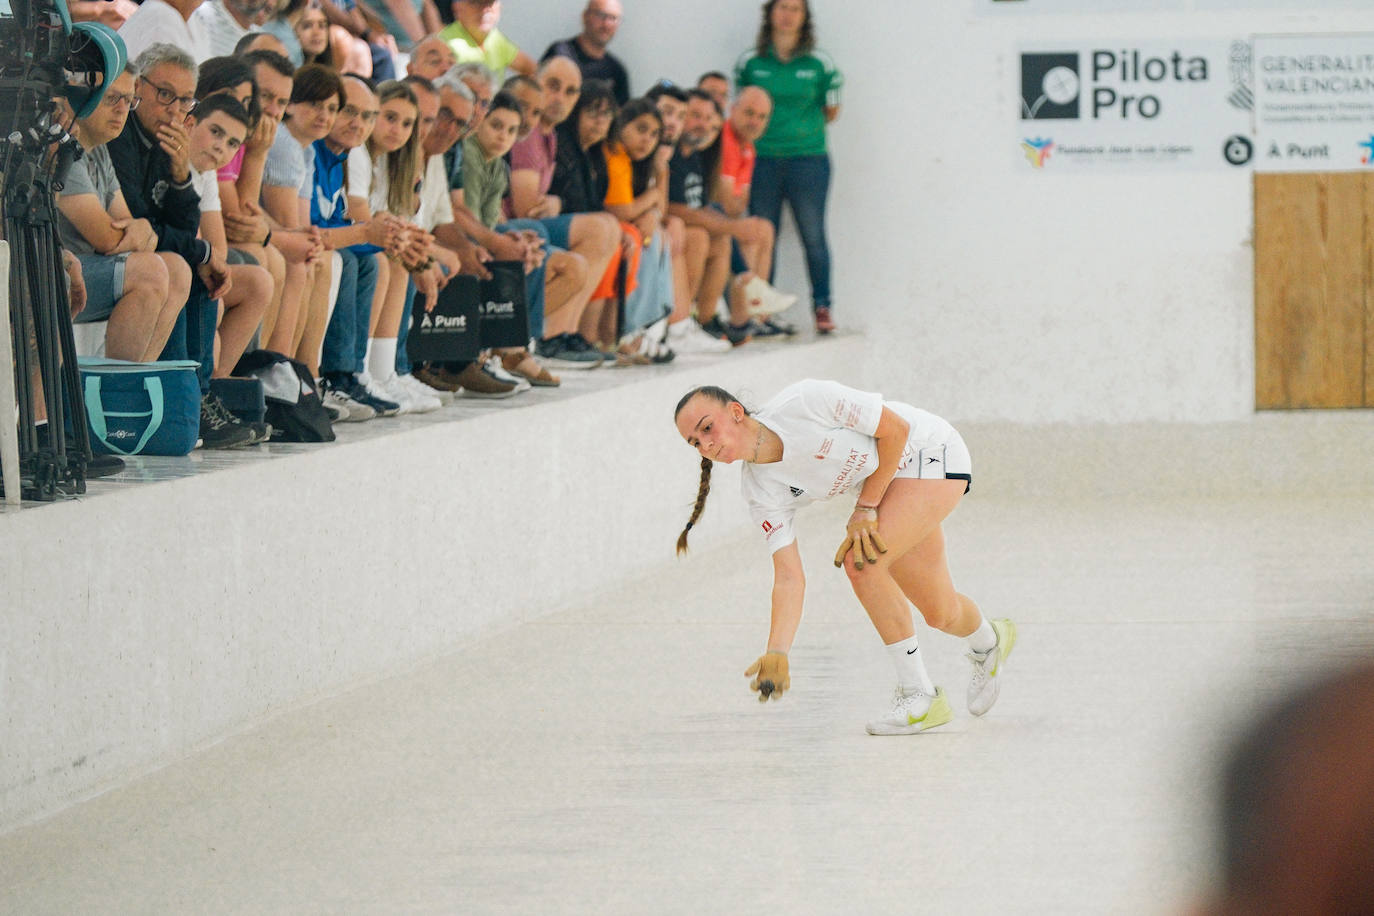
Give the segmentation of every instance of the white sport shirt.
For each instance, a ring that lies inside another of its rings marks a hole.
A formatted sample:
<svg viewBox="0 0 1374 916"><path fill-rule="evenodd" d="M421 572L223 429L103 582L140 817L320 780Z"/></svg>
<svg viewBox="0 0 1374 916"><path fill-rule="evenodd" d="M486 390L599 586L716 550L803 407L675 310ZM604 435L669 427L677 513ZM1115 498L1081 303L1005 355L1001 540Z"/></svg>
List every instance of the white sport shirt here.
<svg viewBox="0 0 1374 916"><path fill-rule="evenodd" d="M767 464L744 463L740 483L754 523L761 527L771 553L795 542L794 516L798 507L857 489L878 466L875 432L885 405L905 418L912 427L899 466L900 476L918 476L919 468L913 465L909 473L902 473L923 448L961 440L950 424L938 416L899 402L885 402L880 394L857 390L833 381L809 379L790 384L752 416L782 438L783 456L779 462Z"/></svg>

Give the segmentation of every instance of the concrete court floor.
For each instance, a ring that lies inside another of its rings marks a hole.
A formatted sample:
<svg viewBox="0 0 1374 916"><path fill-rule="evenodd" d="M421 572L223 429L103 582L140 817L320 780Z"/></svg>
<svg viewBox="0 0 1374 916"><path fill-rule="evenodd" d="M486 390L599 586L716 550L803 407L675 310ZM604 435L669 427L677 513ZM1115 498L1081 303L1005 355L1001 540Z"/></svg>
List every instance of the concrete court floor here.
<svg viewBox="0 0 1374 916"><path fill-rule="evenodd" d="M818 506L801 515L802 550L811 578L806 615L792 656L793 692L763 707L747 693L743 669L761 650L767 627L768 563L759 543L709 544L654 576L481 641L415 671L297 710L39 823L0 836L0 912L17 914L136 913L630 913L1180 914L1210 878L1212 767L1235 722L1309 672L1374 652L1374 573L1368 561L1374 522L1363 501L1328 498L1098 503L980 499L976 489L947 525L956 582L992 615L1012 615L1021 627L999 704L981 721L964 714L965 663L959 641L921 628L933 676L950 689L958 717L945 728L914 738L869 738L862 725L887 702L893 679L877 638L830 557L843 521L842 507ZM738 499L731 484L713 498Z"/></svg>

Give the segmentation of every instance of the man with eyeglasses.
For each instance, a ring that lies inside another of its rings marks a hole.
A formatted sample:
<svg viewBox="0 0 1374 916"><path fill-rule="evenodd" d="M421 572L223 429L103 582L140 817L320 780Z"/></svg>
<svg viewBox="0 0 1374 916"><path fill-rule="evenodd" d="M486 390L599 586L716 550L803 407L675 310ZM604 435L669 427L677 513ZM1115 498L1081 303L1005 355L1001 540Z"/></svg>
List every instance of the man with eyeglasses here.
<svg viewBox="0 0 1374 916"><path fill-rule="evenodd" d="M78 137L86 155L72 164L57 202L59 235L63 246L79 260L87 294L84 309L74 317L78 323L106 321L105 356L144 363L155 359L162 350L190 291L191 273L184 259L172 252L156 252L157 236L148 219L133 219L126 204L105 144L123 131L130 111L139 106L139 98L135 93L136 77L128 66L107 89L96 111L79 121Z"/></svg>
<svg viewBox="0 0 1374 916"><path fill-rule="evenodd" d="M620 60L607 49L615 35L624 14L620 0L589 0L582 14L583 30L579 35L551 44L541 58L541 63L555 56L569 57L577 64L585 80L598 79L610 81L617 104L623 106L630 98L628 71Z"/></svg>
<svg viewBox="0 0 1374 916"><path fill-rule="evenodd" d="M180 254L194 274L187 303L172 331L162 355L168 359L192 359L200 363L201 407L201 437L206 448L227 448L256 442L253 430L234 417L208 388L214 360L214 339L218 322L218 299L228 291L231 282L227 264L199 234L201 212L191 161L191 145L185 117L195 108L194 92L198 74L197 64L187 51L169 43L154 43L133 62L139 76L134 90L140 102L120 135L106 144L132 218L147 218L157 236L157 250Z"/></svg>
<svg viewBox="0 0 1374 916"><path fill-rule="evenodd" d="M455 59L452 51L447 42L435 35L431 35L420 41L413 49L407 65L407 75L421 77L432 82L445 73L454 65Z"/></svg>

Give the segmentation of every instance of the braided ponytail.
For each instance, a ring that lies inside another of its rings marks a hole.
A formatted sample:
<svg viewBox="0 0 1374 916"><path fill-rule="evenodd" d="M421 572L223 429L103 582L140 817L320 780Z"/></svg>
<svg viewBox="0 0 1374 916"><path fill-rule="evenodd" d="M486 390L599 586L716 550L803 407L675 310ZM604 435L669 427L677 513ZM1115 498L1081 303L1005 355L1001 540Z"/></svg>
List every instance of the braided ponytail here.
<svg viewBox="0 0 1374 916"><path fill-rule="evenodd" d="M693 511L677 541L676 552L679 556L688 550L688 534L702 514L710 488L710 479L713 463L710 458L702 457L701 462L701 472L699 489Z"/></svg>

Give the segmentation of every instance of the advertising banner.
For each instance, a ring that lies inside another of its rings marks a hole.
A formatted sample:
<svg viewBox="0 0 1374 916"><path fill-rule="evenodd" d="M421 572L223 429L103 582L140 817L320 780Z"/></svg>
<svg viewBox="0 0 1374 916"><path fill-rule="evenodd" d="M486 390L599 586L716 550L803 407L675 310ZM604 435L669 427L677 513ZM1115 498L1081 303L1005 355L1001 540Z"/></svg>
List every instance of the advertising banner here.
<svg viewBox="0 0 1374 916"><path fill-rule="evenodd" d="M1370 34L1258 36L1254 39L1256 171L1269 172L1353 171L1374 168L1374 35Z"/></svg>
<svg viewBox="0 0 1374 916"><path fill-rule="evenodd" d="M1250 43L1244 40L1183 39L1040 43L1018 49L1019 66L1014 69L1019 88L1018 134L1014 150L1022 168L1062 172L1093 169L1161 170L1174 169L1232 169L1248 166L1253 158L1252 119L1253 98Z"/></svg>

